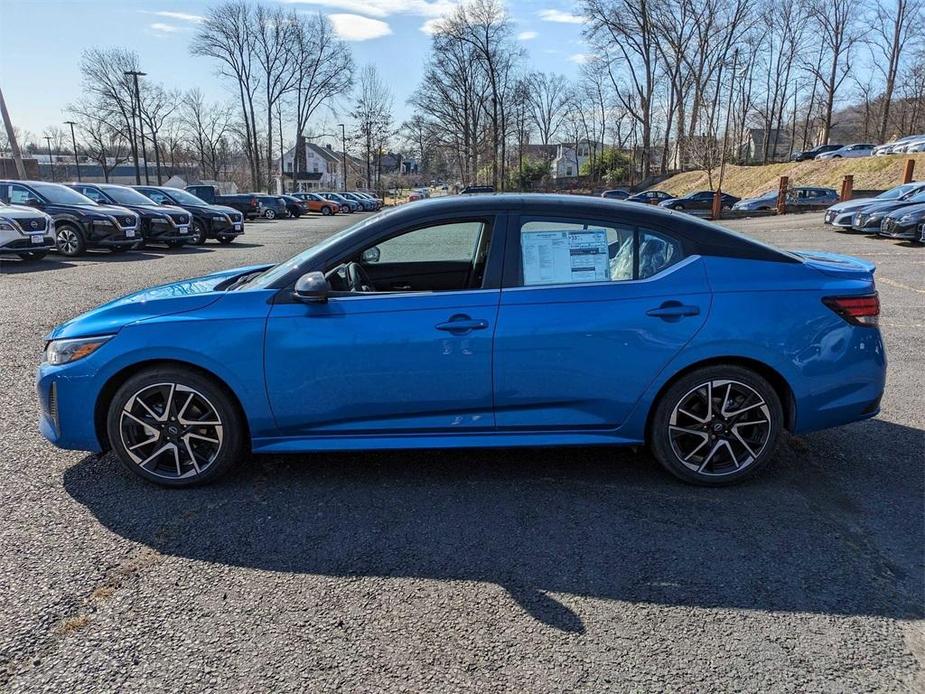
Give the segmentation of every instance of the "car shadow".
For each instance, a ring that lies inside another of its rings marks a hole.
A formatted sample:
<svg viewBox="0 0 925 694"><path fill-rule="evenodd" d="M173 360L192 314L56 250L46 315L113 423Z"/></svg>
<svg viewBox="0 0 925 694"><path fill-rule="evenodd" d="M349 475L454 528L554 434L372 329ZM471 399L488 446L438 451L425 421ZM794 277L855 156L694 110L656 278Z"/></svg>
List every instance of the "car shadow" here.
<svg viewBox="0 0 925 694"><path fill-rule="evenodd" d="M49 255L39 260L23 260L18 258L6 257L0 257L0 275L30 273L49 271L75 266L73 262L63 260L53 255Z"/></svg>
<svg viewBox="0 0 925 694"><path fill-rule="evenodd" d="M263 247L263 244L238 242L237 241L226 245L219 244L209 245L208 249L230 249L255 248Z"/></svg>
<svg viewBox="0 0 925 694"><path fill-rule="evenodd" d="M921 430L875 420L802 438L787 437L769 469L755 479L730 488L697 488L675 481L646 454L611 448L571 448L345 453L295 457L254 457L216 485L172 491L148 484L121 468L111 456L88 456L64 473L64 487L110 531L169 555L254 569L340 576L377 576L489 582L502 586L519 606L539 621L566 632L583 633L584 621L557 594L661 605L912 618L923 616L922 557L925 535L921 520L925 480L920 470L925 444Z"/></svg>

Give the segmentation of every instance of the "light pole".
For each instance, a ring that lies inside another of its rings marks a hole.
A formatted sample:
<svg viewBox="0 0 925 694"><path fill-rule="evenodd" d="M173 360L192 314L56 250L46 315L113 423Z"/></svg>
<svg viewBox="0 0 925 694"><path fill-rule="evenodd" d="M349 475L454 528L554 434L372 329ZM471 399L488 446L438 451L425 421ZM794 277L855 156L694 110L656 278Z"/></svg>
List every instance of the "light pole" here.
<svg viewBox="0 0 925 694"><path fill-rule="evenodd" d="M51 137L47 135L43 137L46 138L49 161L51 177L52 181L55 181L54 165L53 163L51 149Z"/></svg>
<svg viewBox="0 0 925 694"><path fill-rule="evenodd" d="M342 131L342 138L343 160L343 191L346 192L347 190L347 158L346 147L345 124L338 124Z"/></svg>
<svg viewBox="0 0 925 694"><path fill-rule="evenodd" d="M138 112L138 119L139 133L141 141L141 152L144 165L145 180L146 186L150 184L148 168L146 156L146 148L143 127L142 110L138 77L147 75L145 73L135 70L123 72L124 75L133 77L135 94ZM138 178L137 173L138 162L136 157L136 178Z"/></svg>
<svg viewBox="0 0 925 694"><path fill-rule="evenodd" d="M77 181L81 183L81 176L79 167L79 163L77 147L76 142L75 132L74 128L76 124L74 121L65 121L64 124L69 125L72 137L72 142L73 150L74 154L75 166L77 173Z"/></svg>

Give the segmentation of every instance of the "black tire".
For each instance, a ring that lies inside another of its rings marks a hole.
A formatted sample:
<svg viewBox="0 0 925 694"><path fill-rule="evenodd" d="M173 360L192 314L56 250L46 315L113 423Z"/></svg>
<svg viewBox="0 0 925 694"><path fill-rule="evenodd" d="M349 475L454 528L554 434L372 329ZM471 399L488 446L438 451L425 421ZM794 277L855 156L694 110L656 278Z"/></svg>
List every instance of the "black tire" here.
<svg viewBox="0 0 925 694"><path fill-rule="evenodd" d="M323 216L328 216L332 215L332 208L329 206L324 206L321 208L321 212Z"/></svg>
<svg viewBox="0 0 925 694"><path fill-rule="evenodd" d="M56 230L56 239L57 249L59 253L67 257L76 257L84 254L86 250L86 242L80 229L69 223L62 223L57 225Z"/></svg>
<svg viewBox="0 0 925 694"><path fill-rule="evenodd" d="M228 245L234 242L235 237L229 236L218 236L217 239L221 245Z"/></svg>
<svg viewBox="0 0 925 694"><path fill-rule="evenodd" d="M298 219L300 218L301 214L300 212L291 212L289 213L291 218Z"/></svg>
<svg viewBox="0 0 925 694"><path fill-rule="evenodd" d="M18 254L21 259L25 261L32 261L39 260L43 258L48 254L48 250L43 250L39 251L31 251Z"/></svg>
<svg viewBox="0 0 925 694"><path fill-rule="evenodd" d="M225 389L211 379L192 369L163 366L143 369L128 379L116 392L109 404L106 418L108 438L115 455L128 470L151 482L168 487L185 487L213 481L228 471L241 457L245 449L245 426L237 404ZM219 426L182 425L182 421L219 421ZM135 446L137 437L158 436L149 444ZM135 404L137 396L148 399L149 411ZM189 462L189 450L193 450L199 463L198 468ZM133 409L152 426L141 425L139 419L130 413ZM163 422L155 421L146 411L165 417ZM176 467L176 455L180 460L180 476ZM153 455L159 448L168 448L159 455ZM168 400L172 383L174 396ZM144 468L139 463L151 458ZM207 443L207 439L217 441L218 445ZM161 408L157 408L156 399L161 401Z"/></svg>
<svg viewBox="0 0 925 694"><path fill-rule="evenodd" d="M274 209L269 208L264 211L264 218L269 219L267 220L272 220L276 219L277 215Z"/></svg>
<svg viewBox="0 0 925 694"><path fill-rule="evenodd" d="M772 386L759 374L745 367L717 365L698 369L680 378L665 391L655 405L647 437L653 455L669 472L686 482L707 486L721 486L736 483L759 472L772 457L783 426L783 411L779 397ZM711 394L709 410L706 405L707 393ZM726 390L726 383L736 384ZM762 418L767 420L767 426L761 423Z"/></svg>
<svg viewBox="0 0 925 694"><path fill-rule="evenodd" d="M206 243L207 237L207 233L205 227L201 221L194 220L191 226L191 231L188 243L192 245L202 246Z"/></svg>

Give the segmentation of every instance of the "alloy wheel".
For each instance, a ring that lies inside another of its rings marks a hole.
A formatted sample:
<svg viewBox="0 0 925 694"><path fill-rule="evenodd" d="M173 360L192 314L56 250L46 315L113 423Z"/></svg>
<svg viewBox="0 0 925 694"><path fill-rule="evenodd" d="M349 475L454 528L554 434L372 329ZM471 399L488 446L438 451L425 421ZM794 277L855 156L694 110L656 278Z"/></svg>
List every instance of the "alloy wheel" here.
<svg viewBox="0 0 925 694"><path fill-rule="evenodd" d="M681 463L690 470L702 475L720 477L744 470L758 459L768 442L771 431L771 411L765 399L753 388L741 382L726 379L708 381L688 391L675 406L669 419L669 438L673 452Z"/></svg>
<svg viewBox="0 0 925 694"><path fill-rule="evenodd" d="M72 255L76 254L80 246L80 240L76 232L67 226L58 230L57 235L57 245L59 250L66 255Z"/></svg>
<svg viewBox="0 0 925 694"><path fill-rule="evenodd" d="M177 480L199 476L208 469L219 455L224 438L224 426L216 407L199 391L179 383L167 382L147 386L132 395L127 401L120 415L119 428L123 446L133 462L150 474L167 480Z"/></svg>

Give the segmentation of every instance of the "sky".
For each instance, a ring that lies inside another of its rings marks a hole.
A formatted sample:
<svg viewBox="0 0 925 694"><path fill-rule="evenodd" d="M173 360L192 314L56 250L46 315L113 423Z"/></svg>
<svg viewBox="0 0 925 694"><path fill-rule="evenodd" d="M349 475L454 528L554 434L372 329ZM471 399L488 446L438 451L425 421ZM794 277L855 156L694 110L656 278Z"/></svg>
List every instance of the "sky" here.
<svg viewBox="0 0 925 694"><path fill-rule="evenodd" d="M0 82L14 125L38 135L47 127L60 124L69 118L63 109L81 96L80 57L83 50L93 47L123 47L135 50L149 79L182 90L198 87L213 101L232 101L236 95L232 84L215 76L215 63L209 59L190 56L188 48L198 22L213 2L197 0L0 0ZM347 41L357 66L373 63L393 92L397 124L412 114L406 102L418 84L430 44L429 27L455 4L453 0L264 0L268 4L280 4L304 13L321 12L329 16L338 34ZM581 38L582 21L573 2L566 0L509 0L508 8L514 22L514 34L526 53L524 64L529 69L575 75L588 50ZM337 116L325 115L327 122L337 122Z"/></svg>

